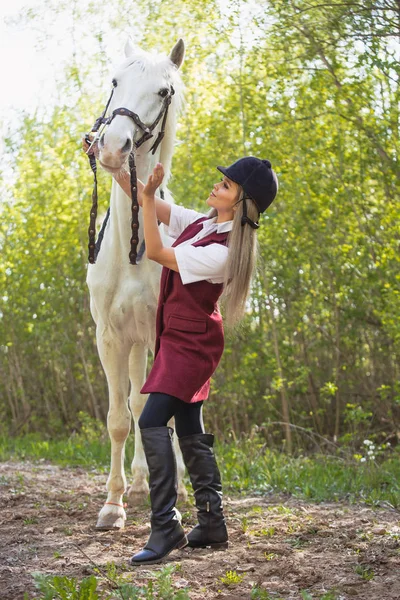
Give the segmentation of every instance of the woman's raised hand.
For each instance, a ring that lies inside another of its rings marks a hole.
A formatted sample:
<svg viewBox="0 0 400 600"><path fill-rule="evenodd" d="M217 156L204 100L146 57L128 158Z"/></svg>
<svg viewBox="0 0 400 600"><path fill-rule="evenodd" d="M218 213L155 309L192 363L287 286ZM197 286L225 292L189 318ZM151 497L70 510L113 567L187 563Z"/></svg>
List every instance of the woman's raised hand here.
<svg viewBox="0 0 400 600"><path fill-rule="evenodd" d="M147 182L143 189L143 195L146 197L154 197L156 191L161 184L163 180L164 176L164 169L162 163L158 163L154 168L152 173L149 177Z"/></svg>

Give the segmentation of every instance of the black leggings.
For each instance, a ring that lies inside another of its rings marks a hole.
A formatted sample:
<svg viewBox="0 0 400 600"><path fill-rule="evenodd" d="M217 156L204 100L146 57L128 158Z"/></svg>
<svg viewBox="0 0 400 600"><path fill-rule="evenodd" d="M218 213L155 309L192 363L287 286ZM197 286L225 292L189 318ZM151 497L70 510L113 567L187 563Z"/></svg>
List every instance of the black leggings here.
<svg viewBox="0 0 400 600"><path fill-rule="evenodd" d="M143 429L166 426L171 417L175 417L175 427L178 438L205 432L202 415L202 401L189 404L173 396L163 393L150 393L148 399L139 419L139 428Z"/></svg>

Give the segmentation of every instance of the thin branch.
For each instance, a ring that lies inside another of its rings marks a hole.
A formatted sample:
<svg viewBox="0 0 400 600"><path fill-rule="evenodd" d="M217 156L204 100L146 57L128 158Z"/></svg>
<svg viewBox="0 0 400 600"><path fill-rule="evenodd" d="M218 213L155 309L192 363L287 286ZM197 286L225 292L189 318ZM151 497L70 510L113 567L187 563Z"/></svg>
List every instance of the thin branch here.
<svg viewBox="0 0 400 600"><path fill-rule="evenodd" d="M124 596L121 589L120 590L120 586L107 575L102 568L97 565L92 558L88 556L77 544L73 543L72 544L73 546L82 553L82 554L101 574L110 584L112 588L120 593L122 600L125 600Z"/></svg>

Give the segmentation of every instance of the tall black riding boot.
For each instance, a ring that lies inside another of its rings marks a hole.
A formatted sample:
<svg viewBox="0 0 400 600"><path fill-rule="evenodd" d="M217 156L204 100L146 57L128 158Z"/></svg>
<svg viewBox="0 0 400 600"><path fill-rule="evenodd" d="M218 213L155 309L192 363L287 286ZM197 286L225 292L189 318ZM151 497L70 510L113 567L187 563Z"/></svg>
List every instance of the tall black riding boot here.
<svg viewBox="0 0 400 600"><path fill-rule="evenodd" d="M183 548L188 542L180 521L180 514L175 507L177 496L177 482L176 465L172 442L173 429L167 427L154 427L140 430L145 454L149 470L149 480L151 507L151 534L143 550L133 556L130 560L131 565L151 564L159 562L174 549Z"/></svg>
<svg viewBox="0 0 400 600"><path fill-rule="evenodd" d="M209 546L217 548L228 548L228 535L222 508L222 490L220 474L215 458L213 450L214 436L210 434L196 434L190 436L186 436L179 439L180 446L186 467L188 471L194 492L196 504L198 511L198 524L187 536L189 546L199 548Z"/></svg>

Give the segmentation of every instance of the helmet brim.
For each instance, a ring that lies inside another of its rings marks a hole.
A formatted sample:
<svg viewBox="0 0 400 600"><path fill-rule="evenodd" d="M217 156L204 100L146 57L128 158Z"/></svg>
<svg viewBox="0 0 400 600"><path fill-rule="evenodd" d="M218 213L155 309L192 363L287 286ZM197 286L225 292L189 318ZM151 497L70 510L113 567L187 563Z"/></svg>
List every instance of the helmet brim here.
<svg viewBox="0 0 400 600"><path fill-rule="evenodd" d="M224 167L220 166L217 166L217 170L218 170L224 175L230 179L230 180L235 182L236 184L241 185L240 183L229 174L229 168Z"/></svg>

